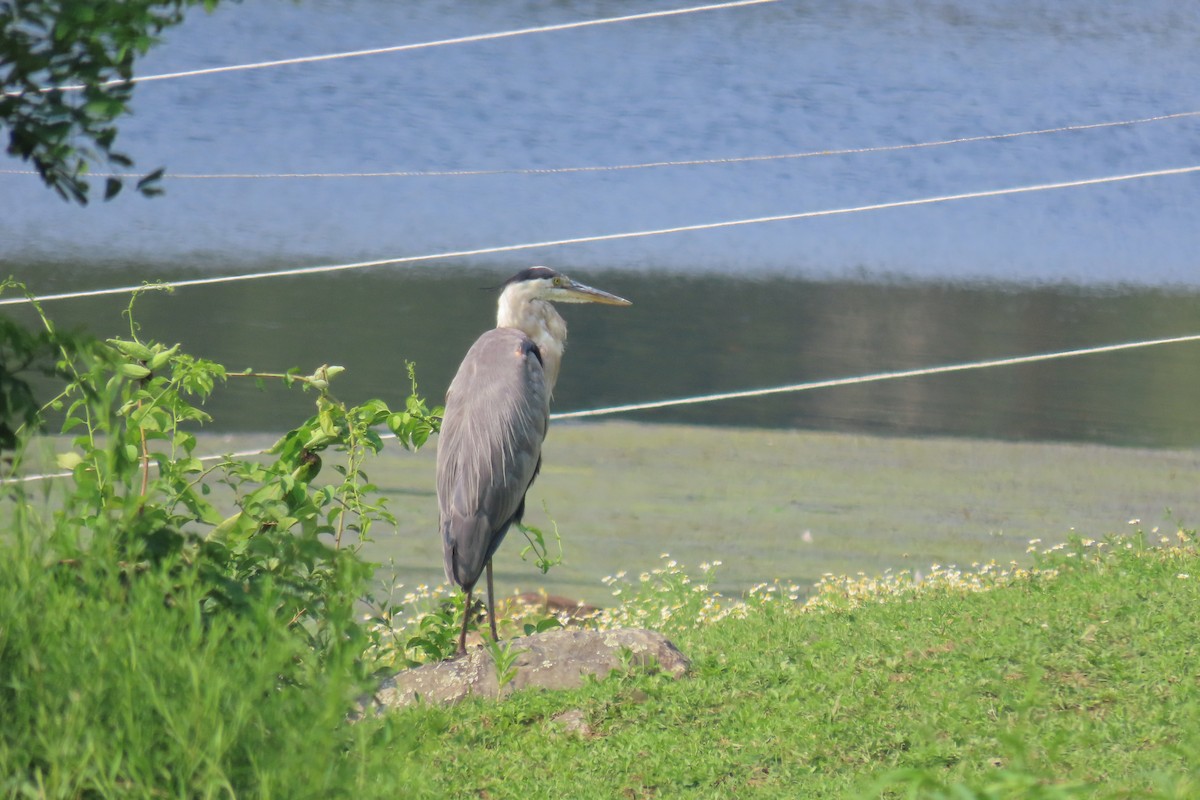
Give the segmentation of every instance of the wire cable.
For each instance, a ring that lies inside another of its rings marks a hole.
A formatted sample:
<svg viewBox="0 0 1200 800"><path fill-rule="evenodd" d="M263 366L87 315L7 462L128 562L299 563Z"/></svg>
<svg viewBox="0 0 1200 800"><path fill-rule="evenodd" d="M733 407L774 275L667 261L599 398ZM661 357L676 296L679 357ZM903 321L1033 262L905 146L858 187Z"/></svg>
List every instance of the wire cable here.
<svg viewBox="0 0 1200 800"><path fill-rule="evenodd" d="M534 242L469 249L431 254L261 272L180 280L160 283L43 295L32 298L22 297L0 298L0 306L134 293L149 288L179 288L335 272L339 271L513 252L578 244L623 240L751 225L927 205L958 201L1098 185L1200 172L1200 165L1094 178L961 193L857 206L687 225L656 229L603 234Z"/></svg>
<svg viewBox="0 0 1200 800"><path fill-rule="evenodd" d="M587 20L456 37L446 39L377 48L214 67L132 77L128 80L116 79L98 84L103 87L127 84L137 84L181 78L245 71L412 51L444 46L490 41L527 35L563 31L612 24L663 18L688 14L772 3L778 0L734 0L729 2ZM42 88L43 93L53 91L79 91L85 89L84 84ZM20 96L23 92L6 92L7 96Z"/></svg>
<svg viewBox="0 0 1200 800"><path fill-rule="evenodd" d="M706 159L663 160L612 165L591 165L537 168L520 168L338 172L237 173L164 173L163 179L185 180L317 179L469 177L507 175L550 175L626 171L675 167L725 165L901 151L1060 133L1092 130L1180 119L1200 116L1200 111L1188 111L1126 120L1073 124L1049 128L925 141L912 143L849 148L815 150L789 153L746 156L730 156ZM137 174L97 172L89 175L98 178L134 178ZM38 175L36 170L2 169L0 174L15 175Z"/></svg>
<svg viewBox="0 0 1200 800"><path fill-rule="evenodd" d="M726 165L901 151L989 141L1000 141L1023 137L1092 130L1180 119L1200 116L1200 111L1188 111L1126 120L1064 125L1056 127L995 134L986 134L902 144L820 150L747 156L730 156L706 159L662 160L612 165L592 165L534 168L520 168L338 172L240 173L165 173L163 178L178 180L318 179L409 178L470 177L508 175L553 175L644 170L649 169L696 166ZM130 178L139 176L129 173L89 173L93 178ZM7 170L0 170L0 174L37 175L36 170Z"/></svg>
<svg viewBox="0 0 1200 800"><path fill-rule="evenodd" d="M855 385L905 378L944 374L999 367L1020 365L1081 356L1115 352L1160 345L1200 341L1200 334L1107 345L1039 354L1011 357L957 364L878 373L852 377L822 380L776 387L711 394L691 397L621 405L589 410L551 414L551 420L576 419L695 404Z"/></svg>

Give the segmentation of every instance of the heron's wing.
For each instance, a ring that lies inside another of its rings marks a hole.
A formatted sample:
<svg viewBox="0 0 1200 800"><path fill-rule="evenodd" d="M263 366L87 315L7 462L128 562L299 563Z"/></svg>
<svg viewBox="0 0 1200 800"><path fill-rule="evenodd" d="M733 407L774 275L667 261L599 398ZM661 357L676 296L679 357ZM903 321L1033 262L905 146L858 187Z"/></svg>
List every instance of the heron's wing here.
<svg viewBox="0 0 1200 800"><path fill-rule="evenodd" d="M451 384L437 446L437 491L447 579L467 588L473 586L515 516L523 507L524 495L536 475L549 417L549 398L539 354L533 342L518 330L500 327L483 334L470 349Z"/></svg>

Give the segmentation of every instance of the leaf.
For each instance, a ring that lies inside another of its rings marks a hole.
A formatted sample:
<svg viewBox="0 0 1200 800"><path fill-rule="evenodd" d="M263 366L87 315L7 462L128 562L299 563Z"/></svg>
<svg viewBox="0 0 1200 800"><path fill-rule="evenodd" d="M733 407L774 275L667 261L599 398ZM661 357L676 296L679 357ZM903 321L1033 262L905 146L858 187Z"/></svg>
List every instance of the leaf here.
<svg viewBox="0 0 1200 800"><path fill-rule="evenodd" d="M321 410L318 416L318 421L321 431L330 437L336 438L338 433L337 426L334 416L333 409L328 407Z"/></svg>
<svg viewBox="0 0 1200 800"><path fill-rule="evenodd" d="M56 456L56 463L61 469L72 470L83 461L82 456L72 450L68 452L61 453Z"/></svg>
<svg viewBox="0 0 1200 800"><path fill-rule="evenodd" d="M121 353L126 356L135 359L144 361L152 358L154 354L151 349L139 342L110 338L105 341L111 345Z"/></svg>
<svg viewBox="0 0 1200 800"><path fill-rule="evenodd" d="M320 432L315 431L303 445L304 449L313 450L319 450L337 441L337 437Z"/></svg>
<svg viewBox="0 0 1200 800"><path fill-rule="evenodd" d="M155 353L148 361L147 365L150 370L155 370L160 368L168 362L176 353L181 345L175 344L172 348Z"/></svg>
<svg viewBox="0 0 1200 800"><path fill-rule="evenodd" d="M144 366L139 364L129 363L119 365L118 370L121 374L131 378L138 379L146 378L151 375L151 370Z"/></svg>
<svg viewBox="0 0 1200 800"><path fill-rule="evenodd" d="M105 186L105 192L104 199L107 201L117 196L123 187L123 182L118 178L110 177L106 179Z"/></svg>
<svg viewBox="0 0 1200 800"><path fill-rule="evenodd" d="M193 458L180 459L175 462L175 466L181 473L199 473L204 471L203 464L199 458L191 457Z"/></svg>
<svg viewBox="0 0 1200 800"><path fill-rule="evenodd" d="M411 438L411 442L413 449L420 449L428 440L431 434L431 429L424 427L412 433Z"/></svg>
<svg viewBox="0 0 1200 800"><path fill-rule="evenodd" d="M161 180L165 172L165 168L159 168L139 179L136 184L136 190L144 193L148 190L153 190L155 184Z"/></svg>
<svg viewBox="0 0 1200 800"><path fill-rule="evenodd" d="M198 521L209 524L218 525L223 521L222 516L213 505L200 497L190 489L182 494L181 499Z"/></svg>

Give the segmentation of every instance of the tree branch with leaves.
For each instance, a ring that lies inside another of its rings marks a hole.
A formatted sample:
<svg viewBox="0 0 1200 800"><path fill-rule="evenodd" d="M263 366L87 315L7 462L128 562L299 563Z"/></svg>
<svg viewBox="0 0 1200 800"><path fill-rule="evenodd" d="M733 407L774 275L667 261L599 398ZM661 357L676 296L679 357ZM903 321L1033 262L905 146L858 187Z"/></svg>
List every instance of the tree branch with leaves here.
<svg viewBox="0 0 1200 800"><path fill-rule="evenodd" d="M130 111L135 60L146 53L164 30L181 22L191 5L213 10L219 0L0 0L0 128L8 133L7 153L31 163L46 184L66 200L86 204L89 198L91 170L95 164L118 171L105 177L104 196L108 200L120 192L124 184L123 172L133 167L132 158L114 148L117 132L116 120ZM160 193L161 168L139 178L135 188L145 196Z"/></svg>

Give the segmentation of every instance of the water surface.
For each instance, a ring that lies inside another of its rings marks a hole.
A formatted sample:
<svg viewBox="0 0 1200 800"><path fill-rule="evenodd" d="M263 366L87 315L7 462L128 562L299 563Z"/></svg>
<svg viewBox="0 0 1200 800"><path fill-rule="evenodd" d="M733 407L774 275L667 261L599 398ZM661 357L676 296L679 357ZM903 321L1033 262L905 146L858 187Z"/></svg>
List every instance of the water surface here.
<svg viewBox="0 0 1200 800"><path fill-rule="evenodd" d="M492 169L517 170L881 147L1200 110L1200 5L1160 1L1132 4L864 0L830 5L792 2L374 57L142 84L119 142L144 167L191 173ZM1200 327L1196 175L1117 184L307 277L187 289L138 304L146 333L240 369L343 364L345 399L402 396L405 359L416 361L425 394L438 399L470 341L493 319L494 286L523 265L546 262L634 299L632 309L569 308L573 338L555 403L559 411L1195 333ZM0 261L38 293L382 258L860 205L1200 164L1200 117L1124 126L927 148L718 165L556 174L297 180L171 180L162 199L127 197L81 209L64 204L28 176L0 175ZM1197 396L1196 345L1181 345L1060 362L652 412L638 420L1192 447L1200 440L1192 399ZM680 6L680 2L383 2L379 0L250 0L191 16L138 66L141 74L392 45ZM235 388L213 402L220 428L271 430L307 408L307 400ZM119 333L122 298L53 303L54 316Z"/></svg>
<svg viewBox="0 0 1200 800"><path fill-rule="evenodd" d="M864 0L822 4L791 2L389 55L142 84L118 142L147 171L162 165L174 173L249 173L552 168L880 147L1200 110L1200 5L1161 0L1140 3ZM726 165L590 173L305 180L172 180L166 197L150 201L131 196L84 210L65 205L31 177L0 175L0 257L9 265L40 261L138 264L149 274L336 263L845 207L1200 164L1200 122L1196 117L1129 126L920 149ZM1200 225L1196 224L1197 175L600 244L435 265L439 269L544 261L571 268L836 278L865 274L926 279L1197 286ZM465 0L413 3L378 0L250 0L191 15L137 69L144 74L425 41L685 5L677 0L476 3Z"/></svg>
<svg viewBox="0 0 1200 800"><path fill-rule="evenodd" d="M1195 332L1200 318L1200 292L1152 289L1097 290L1069 286L1017 287L908 282L884 284L776 278L753 281L713 276L692 277L636 271L581 273L576 277L634 300L630 308L563 306L571 334L554 402L555 410L567 411L1057 351ZM452 275L430 272L397 273L385 270L182 289L173 294L147 293L134 306L144 337L172 343L231 368L271 371L335 364L348 368L335 385L336 393L350 403L377 396L399 404L409 389L404 362L415 361L421 392L437 403L463 355L480 332L494 324L496 288L507 274L499 268ZM1191 343L984 370L640 412L622 418L644 421L1030 440L1080 441L1179 448L1200 446L1198 344ZM309 396L232 383L209 404L217 431L274 431L311 413ZM60 325L82 325L104 335L121 335L129 329L121 314L128 298L98 298L49 304ZM136 276L115 270L106 277L125 283Z"/></svg>

